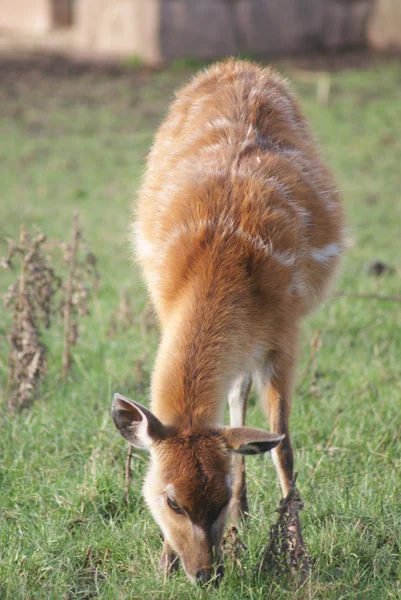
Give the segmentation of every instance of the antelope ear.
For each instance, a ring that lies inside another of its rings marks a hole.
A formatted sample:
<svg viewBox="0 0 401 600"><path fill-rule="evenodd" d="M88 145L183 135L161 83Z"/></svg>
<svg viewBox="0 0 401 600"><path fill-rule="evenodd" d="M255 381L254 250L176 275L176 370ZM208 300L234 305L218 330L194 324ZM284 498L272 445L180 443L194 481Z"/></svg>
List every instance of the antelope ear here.
<svg viewBox="0 0 401 600"><path fill-rule="evenodd" d="M140 404L117 393L114 394L111 412L113 420L117 428L123 437L129 441L132 445L140 449L149 449L153 442L163 439L165 435L164 427L160 421L154 416L152 412Z"/></svg>
<svg viewBox="0 0 401 600"><path fill-rule="evenodd" d="M263 430L246 427L235 427L233 428L224 428L223 433L228 448L233 451L242 455L253 455L265 453L278 445L284 438L286 434L281 434L271 433Z"/></svg>

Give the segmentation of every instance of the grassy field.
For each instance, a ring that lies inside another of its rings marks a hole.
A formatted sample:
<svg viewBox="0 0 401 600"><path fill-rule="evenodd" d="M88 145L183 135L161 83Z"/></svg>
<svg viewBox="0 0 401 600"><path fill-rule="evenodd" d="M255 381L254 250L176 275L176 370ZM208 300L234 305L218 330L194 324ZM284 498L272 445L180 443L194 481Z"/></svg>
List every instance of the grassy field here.
<svg viewBox="0 0 401 600"><path fill-rule="evenodd" d="M4 407L7 396L7 315L1 309L0 332L0 382L3 386L0 408L0 599L165 599L212 598L229 599L290 598L383 600L401 598L401 315L400 304L343 297L332 299L306 322L292 420L298 482L306 506L302 516L305 539L314 564L311 580L297 594L286 577L255 578L255 566L265 546L281 493L269 455L247 460L251 517L241 535L248 548L242 555L242 570L228 559L225 579L218 590L203 591L191 586L181 572L165 583L157 568L162 542L140 494L148 457L136 452L133 458L133 480L128 508L124 502L124 462L127 448L110 419L111 393L118 391L146 403L151 370L158 339L157 330L140 327L147 296L131 260L127 238L131 206L143 167L144 156L175 88L193 73L185 63L157 73L139 69L107 70L60 65L27 65L1 65L0 112L0 255L6 250L5 237L17 237L20 223L39 225L47 235L66 239L70 234L73 209L79 209L85 235L100 264L101 284L89 318L83 323L81 342L73 351L73 367L68 384L61 383L61 332L44 336L50 352L49 371L40 399L24 413L10 416ZM350 231L350 246L338 288L344 291L392 294L400 292L401 256L401 64L392 63L333 73L328 106L320 104L316 96L316 76L286 67L344 193ZM110 324L117 309L122 288L130 294L134 316L132 326L115 331ZM372 259L381 259L393 268L380 278L369 275L365 266ZM254 394L251 400L248 423L261 425L261 412ZM318 335L322 345L310 365L312 335ZM1 290L6 290L11 276L1 272Z"/></svg>

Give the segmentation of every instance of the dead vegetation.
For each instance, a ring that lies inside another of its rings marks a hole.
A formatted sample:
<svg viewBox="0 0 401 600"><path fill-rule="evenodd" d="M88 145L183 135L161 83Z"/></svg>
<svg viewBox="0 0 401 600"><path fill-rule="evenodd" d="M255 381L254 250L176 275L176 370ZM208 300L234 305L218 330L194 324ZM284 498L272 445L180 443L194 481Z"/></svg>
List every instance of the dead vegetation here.
<svg viewBox="0 0 401 600"><path fill-rule="evenodd" d="M142 338L147 337L150 332L156 327L156 319L153 307L150 302L148 302L142 312L135 316L135 312L133 306L131 293L126 289L122 289L120 293L120 299L119 304L111 317L108 330L108 334L111 336L125 331L133 326L138 326Z"/></svg>
<svg viewBox="0 0 401 600"><path fill-rule="evenodd" d="M123 332L133 325L134 321L134 313L131 298L127 289L123 288L120 292L119 304L113 313L109 323L108 332L110 336Z"/></svg>
<svg viewBox="0 0 401 600"><path fill-rule="evenodd" d="M276 512L278 516L276 521L270 528L268 544L257 567L257 576L264 575L268 572L274 572L275 577L289 573L297 578L297 583L303 584L305 578L310 572L312 563L301 537L296 534L296 525L299 513L303 508L303 503L295 484L297 476L295 474L295 480L286 498L282 499ZM243 573L242 560L242 553L248 549L242 541L235 526L230 526L223 539L222 548L224 555L232 561L239 573Z"/></svg>
<svg viewBox="0 0 401 600"><path fill-rule="evenodd" d="M263 553L262 557L257 569L258 574L264 574L267 570L273 571L277 574L281 574L289 570L292 574L297 573L301 573L306 574L310 572L312 563L301 538L296 535L295 526L299 513L303 508L303 504L300 495L296 486L296 475L292 486L287 496L280 501L280 506L276 511L278 515L276 523L271 526L269 536L269 541L266 549Z"/></svg>
<svg viewBox="0 0 401 600"><path fill-rule="evenodd" d="M311 570L312 563L301 537L296 534L296 525L299 513L303 508L303 503L296 485L297 473L293 484L286 498L281 499L279 507L276 511L278 515L276 522L270 528L268 544L257 567L257 575L262 576L269 572L273 572L275 576L279 576L290 573L302 585ZM224 555L235 563L235 567L239 573L243 573L242 560L242 553L248 549L242 541L235 526L230 526L223 539L222 548Z"/></svg>
<svg viewBox="0 0 401 600"><path fill-rule="evenodd" d="M9 362L9 380L12 391L8 404L9 408L13 409L26 407L36 396L38 389L39 382L43 377L47 368L47 350L41 339L41 327L49 328L53 317L54 296L61 285L61 280L55 273L44 251L45 236L39 232L33 238L21 227L19 241L8 240L8 255L2 259L2 266L7 269L15 270L18 260L20 264L20 273L15 282L9 289L4 299L5 307L12 313L12 325L8 337L10 345Z"/></svg>
<svg viewBox="0 0 401 600"><path fill-rule="evenodd" d="M230 526L227 531L223 539L222 546L222 550L224 554L234 562L236 568L241 574L243 571L241 557L242 553L247 550L247 546L243 543L235 526Z"/></svg>
<svg viewBox="0 0 401 600"><path fill-rule="evenodd" d="M64 315L64 335L63 376L65 381L71 363L70 346L77 343L79 335L79 320L81 316L89 314L89 305L90 291L97 288L99 277L96 267L96 258L87 251L82 259L79 255L79 243L83 238L77 214L74 214L73 242L69 244L55 240L48 242L45 235L38 230L33 236L21 226L19 240L8 239L8 253L1 261L1 266L6 269L19 272L15 281L9 288L4 298L4 305L11 313L11 326L8 336L10 351L8 359L9 369L9 387L11 391L7 407L14 410L27 407L38 395L39 385L47 370L47 348L43 341L43 331L60 322L59 315ZM55 268L55 249L63 249L62 264L58 273ZM68 273L67 277L63 276L66 266Z"/></svg>
<svg viewBox="0 0 401 600"><path fill-rule="evenodd" d="M85 251L83 234L80 226L78 213L74 212L72 241L69 245L61 242L54 242L63 252L63 261L68 273L63 285L63 296L61 305L64 321L64 345L62 367L63 378L66 382L71 363L70 347L77 344L79 337L79 327L80 317L90 315L89 302L90 294L98 289L99 276L96 257L91 252ZM82 246L83 252L80 252Z"/></svg>

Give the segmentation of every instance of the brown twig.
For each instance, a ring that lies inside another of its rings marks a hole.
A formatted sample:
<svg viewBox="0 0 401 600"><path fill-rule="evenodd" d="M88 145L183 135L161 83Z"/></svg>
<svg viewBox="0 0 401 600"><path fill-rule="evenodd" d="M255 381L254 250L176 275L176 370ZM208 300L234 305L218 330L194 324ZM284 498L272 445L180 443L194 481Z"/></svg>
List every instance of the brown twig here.
<svg viewBox="0 0 401 600"><path fill-rule="evenodd" d="M128 447L126 459L125 464L125 502L128 507L130 501L129 497L130 487L132 479L131 459L132 455L133 447L130 443Z"/></svg>
<svg viewBox="0 0 401 600"><path fill-rule="evenodd" d="M63 379L66 381L69 368L71 363L70 348L71 335L70 332L70 316L72 304L73 285L76 260L76 256L78 251L79 241L79 228L78 213L75 211L73 218L73 238L69 260L69 270L66 288L66 293L64 311L64 345L62 367Z"/></svg>
<svg viewBox="0 0 401 600"><path fill-rule="evenodd" d="M296 487L297 474L296 473L287 496L280 501L280 505L277 510L278 516L275 524L270 528L269 541L266 549L263 553L256 572L260 574L268 568L277 572L281 572L290 567L291 571L309 572L311 565L311 560L306 550L299 532L294 528L294 524L298 523L298 514L303 508L303 503Z"/></svg>
<svg viewBox="0 0 401 600"><path fill-rule="evenodd" d="M368 293L346 292L340 292L335 293L333 297L346 297L362 299L369 300L379 300L390 302L401 302L401 295L382 295L374 293Z"/></svg>

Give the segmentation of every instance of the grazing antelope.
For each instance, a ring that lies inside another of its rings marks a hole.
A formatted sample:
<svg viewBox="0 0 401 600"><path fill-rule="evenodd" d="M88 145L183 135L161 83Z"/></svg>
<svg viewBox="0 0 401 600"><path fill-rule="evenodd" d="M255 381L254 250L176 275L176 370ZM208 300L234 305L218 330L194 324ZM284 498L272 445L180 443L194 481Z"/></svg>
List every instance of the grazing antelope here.
<svg viewBox="0 0 401 600"><path fill-rule="evenodd" d="M118 430L134 446L151 451L151 461L144 487L145 498L165 537L161 563L167 570L179 557L189 578L201 582L218 581L222 574L220 546L228 513L236 521L247 512L244 461L243 456L271 451L284 496L288 493L293 475L293 456L289 428L289 421L301 318L313 309L323 298L337 268L343 245L343 208L332 176L322 161L314 138L289 87L274 71L243 61L230 60L212 66L178 93L167 118L157 134L140 194L134 233L136 249L162 329L162 338L152 379L151 410L116 393L111 411ZM256 381L272 433L245 426L246 406L252 379ZM224 405L229 400L230 428L222 425ZM300 523L296 520L296 534L301 541Z"/></svg>

